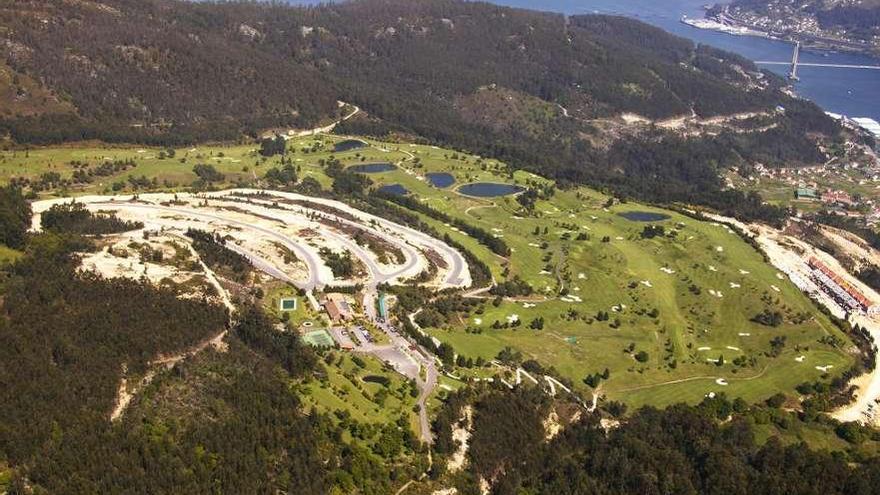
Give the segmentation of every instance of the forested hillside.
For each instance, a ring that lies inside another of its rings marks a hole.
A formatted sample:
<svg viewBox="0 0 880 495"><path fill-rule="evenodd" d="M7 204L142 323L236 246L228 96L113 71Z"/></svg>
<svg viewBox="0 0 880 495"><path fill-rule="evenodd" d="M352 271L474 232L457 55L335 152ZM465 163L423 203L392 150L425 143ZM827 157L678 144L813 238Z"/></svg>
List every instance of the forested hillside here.
<svg viewBox="0 0 880 495"><path fill-rule="evenodd" d="M472 93L483 85L495 84L570 107L572 114L593 117L628 111L656 118L690 113L691 109L704 116L764 108L776 98L771 94L726 84L727 75L708 65L689 42L634 21L601 17L574 17L570 22L560 16L450 0L366 0L316 8L297 8L248 2L194 3L171 0L110 0L73 2L23 1L0 10L1 39L16 90L11 99L35 98L31 111L3 115L14 135L25 142L94 137L109 139L171 139L172 134L186 133L180 139L229 136L231 130L252 131L274 125L308 126L335 114L337 98L355 102L381 117L429 136L450 131L458 118L449 102L453 96ZM53 99L29 90L24 81L38 80L75 108L59 106ZM75 127L70 130L32 128L34 114L42 114L42 122ZM78 119L58 120L59 115L76 114Z"/></svg>
<svg viewBox="0 0 880 495"><path fill-rule="evenodd" d="M833 141L840 130L814 105L788 97L779 90L783 82L743 58L681 39L635 20L606 16L564 16L454 0L359 0L310 8L249 2L183 2L178 0L49 2L36 0L0 7L0 40L5 46L8 91L0 93L16 101L0 119L0 131L22 145L87 139L177 145L209 140L235 140L277 126L309 127L339 118L338 100L358 105L366 112L337 128L340 133L384 135L392 132L493 157L566 183L583 183L647 201L701 203L730 214L773 221L784 213L760 207L760 199L725 190L719 175L731 166L759 163L769 166L824 163L817 140ZM762 116L767 127L753 132L725 131L682 138L674 131L647 132L603 127L608 121L627 113L655 120L754 113ZM783 114L770 112L780 103L788 110Z"/></svg>
<svg viewBox="0 0 880 495"><path fill-rule="evenodd" d="M27 255L14 265L0 269L2 302L0 325L0 402L0 492L14 494L294 493L301 494L345 493L388 494L398 478L413 475L419 467L409 462L401 468L398 457L418 449L412 436L398 435L386 443L398 449L380 456L361 441L343 439L349 428L363 438L374 434L370 427L351 420L342 425L323 414L304 410L295 386L322 372L316 354L292 333L278 333L272 321L255 308L244 310L219 350L209 347L167 369L152 361L178 353L227 329L227 310L206 300L182 298L173 290L127 279L106 280L95 274L77 272L78 259L72 252L91 249L92 240L51 233L28 238ZM122 416L111 419L121 378L127 377L130 384L150 373L152 378ZM3 219L5 230L22 228Z"/></svg>
<svg viewBox="0 0 880 495"><path fill-rule="evenodd" d="M664 411L643 407L621 423L609 417L601 421L596 415L585 415L557 435L547 434L549 410L560 407L533 390L508 391L498 387L493 390L469 391L449 396L435 424L440 440L435 450L439 459L446 459L449 451L444 439L451 442L450 433L465 407L473 407L473 432L468 442L467 469L452 476L449 482L461 493L480 493L477 486L488 481L493 495L536 494L716 494L875 494L880 477L880 463L876 457L849 464L843 455L811 450L805 443L784 445L775 437L765 443L756 441L756 423L792 421L776 406L755 405L751 410L740 401L731 402L722 396L705 400L698 406L673 406Z"/></svg>
<svg viewBox="0 0 880 495"><path fill-rule="evenodd" d="M0 38L7 68L4 114L0 114L0 132L19 144L41 144L90 139L175 146L208 140L234 140L275 127L307 127L330 122L344 112L337 100L359 105L366 116L347 121L338 132L366 134L399 133L505 160L515 167L530 169L563 182L582 182L652 201L702 202L731 214L744 199L737 193L717 194L723 188L718 173L730 166L757 160L768 165L822 161L814 136L834 137L838 130L815 106L795 101L778 91L782 82L740 57L689 42L634 20L603 16L564 16L454 0L360 0L310 8L249 2L185 2L177 0L119 0L60 2L36 0L0 6ZM629 113L652 119L694 116L703 118L747 112L766 113L778 104L806 109L774 117L769 131L693 138L682 144L670 131L613 145L618 134L599 129L593 122ZM644 161L656 145L681 151L672 161ZM757 216L771 219L779 213L764 211ZM651 168L648 177L633 173Z"/></svg>

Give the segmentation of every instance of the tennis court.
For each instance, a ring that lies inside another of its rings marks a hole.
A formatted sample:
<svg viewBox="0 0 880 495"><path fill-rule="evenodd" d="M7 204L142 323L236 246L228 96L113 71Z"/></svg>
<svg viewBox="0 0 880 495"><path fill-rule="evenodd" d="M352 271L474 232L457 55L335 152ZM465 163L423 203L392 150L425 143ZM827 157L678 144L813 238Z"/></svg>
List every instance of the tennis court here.
<svg viewBox="0 0 880 495"><path fill-rule="evenodd" d="M303 341L314 347L334 347L335 343L330 334L325 329L320 329L307 332L308 333L303 334Z"/></svg>

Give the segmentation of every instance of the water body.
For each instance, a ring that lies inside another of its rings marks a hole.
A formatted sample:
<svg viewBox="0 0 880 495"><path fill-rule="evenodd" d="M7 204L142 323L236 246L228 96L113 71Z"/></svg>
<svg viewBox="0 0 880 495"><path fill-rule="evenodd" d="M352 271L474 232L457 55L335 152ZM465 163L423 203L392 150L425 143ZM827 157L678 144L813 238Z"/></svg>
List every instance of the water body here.
<svg viewBox="0 0 880 495"><path fill-rule="evenodd" d="M366 147L367 143L359 140L353 139L348 139L350 140L345 140L338 143L334 146L334 152L345 152Z"/></svg>
<svg viewBox="0 0 880 495"><path fill-rule="evenodd" d="M707 44L742 55L753 60L776 61L791 61L793 46L786 42L751 36L736 36L692 27L679 22L683 15L693 18L702 18L704 13L702 6L713 0L491 0L495 3L516 7L558 12L571 15L596 13L619 15L635 18L696 42ZM800 81L794 84L796 93L810 99L828 111L854 117L870 117L880 121L880 70L799 67ZM801 62L855 65L880 65L880 59L861 55L837 53L817 53L801 50ZM788 74L789 66L765 66L765 68L784 76Z"/></svg>
<svg viewBox="0 0 880 495"><path fill-rule="evenodd" d="M643 211L630 211L618 213L618 215L631 221L640 222L656 222L670 219L671 217L668 215L660 213Z"/></svg>
<svg viewBox="0 0 880 495"><path fill-rule="evenodd" d="M348 168L351 172L371 174L374 173L379 173L391 171L396 169L396 166L390 163L384 162L379 163L371 163L355 165Z"/></svg>
<svg viewBox="0 0 880 495"><path fill-rule="evenodd" d="M392 184L388 185L385 185L377 189L381 192L401 196L409 195L409 191L403 185L399 184Z"/></svg>
<svg viewBox="0 0 880 495"><path fill-rule="evenodd" d="M457 191L465 196L480 197L496 197L505 196L518 193L524 191L524 188L516 185L498 183L480 182L462 185Z"/></svg>
<svg viewBox="0 0 880 495"><path fill-rule="evenodd" d="M431 185L437 188L446 188L454 184L455 180L453 175L448 173L427 173L426 176L428 180Z"/></svg>

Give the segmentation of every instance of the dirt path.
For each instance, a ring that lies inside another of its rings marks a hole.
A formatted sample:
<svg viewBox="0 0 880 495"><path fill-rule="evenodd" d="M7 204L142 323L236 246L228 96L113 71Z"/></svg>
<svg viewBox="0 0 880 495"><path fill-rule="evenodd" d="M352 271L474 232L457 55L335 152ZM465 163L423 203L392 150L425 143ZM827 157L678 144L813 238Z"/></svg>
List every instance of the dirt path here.
<svg viewBox="0 0 880 495"><path fill-rule="evenodd" d="M693 376L695 377L690 377L652 384L642 385L618 390L618 392L627 392L648 389L657 387L677 384L701 380L716 380L722 377L714 376ZM758 374L749 377L741 378L726 378L727 382L740 381L749 381L761 378L766 372L769 366L765 366Z"/></svg>
<svg viewBox="0 0 880 495"><path fill-rule="evenodd" d="M351 105L354 109L349 113L338 120L326 126L305 130L298 131L293 129L289 130L287 133L282 135L286 141L293 138L310 136L332 132L339 124L352 118L359 113L360 113L361 109L355 105Z"/></svg>
<svg viewBox="0 0 880 495"><path fill-rule="evenodd" d="M859 264L863 261L880 266L880 253L863 240L851 233L827 226L822 226L822 229L828 238L848 255L855 259Z"/></svg>
<svg viewBox="0 0 880 495"><path fill-rule="evenodd" d="M130 388L126 375L128 366L123 365L121 382L118 389L115 405L110 417L111 421L117 421L123 416L128 406L138 392L151 383L160 368L170 369L176 364L207 349L209 346L221 352L225 352L229 347L224 341L229 330L224 330L186 350L178 353L166 356L160 355L149 364L149 370L137 384ZM201 259L186 239L183 239L185 244L201 265L207 279L217 291L222 302L228 311L230 328L236 308L232 303L228 293L221 285L216 275Z"/></svg>

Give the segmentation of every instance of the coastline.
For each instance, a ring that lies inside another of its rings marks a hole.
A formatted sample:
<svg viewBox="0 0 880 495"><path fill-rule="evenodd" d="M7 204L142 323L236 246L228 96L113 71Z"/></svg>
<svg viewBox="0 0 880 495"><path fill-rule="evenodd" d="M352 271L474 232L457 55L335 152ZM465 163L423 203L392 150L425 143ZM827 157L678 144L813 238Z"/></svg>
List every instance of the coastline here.
<svg viewBox="0 0 880 495"><path fill-rule="evenodd" d="M880 59L880 47L860 46L854 42L797 33L775 33L762 30L741 22L730 16L720 14L712 16L707 14L701 18L691 18L686 15L681 17L680 22L694 28L719 32L735 36L749 36L780 41L800 42L803 50L822 53L847 53L861 55Z"/></svg>

